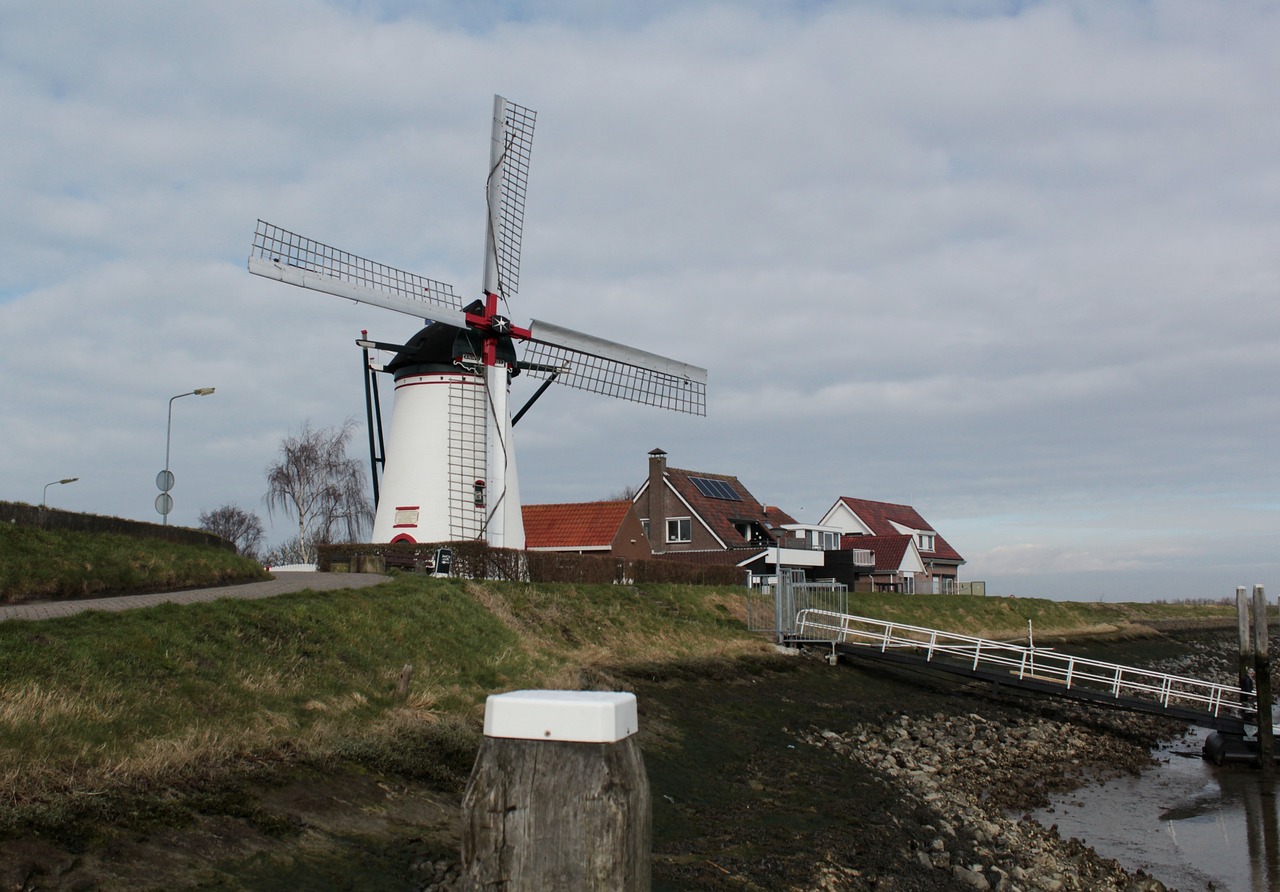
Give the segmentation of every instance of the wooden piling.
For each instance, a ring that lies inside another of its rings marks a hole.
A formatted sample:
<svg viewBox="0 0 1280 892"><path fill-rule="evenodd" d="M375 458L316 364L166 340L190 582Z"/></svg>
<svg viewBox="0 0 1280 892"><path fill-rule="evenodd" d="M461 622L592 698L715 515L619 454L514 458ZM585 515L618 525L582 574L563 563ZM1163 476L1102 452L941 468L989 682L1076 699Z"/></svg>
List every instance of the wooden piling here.
<svg viewBox="0 0 1280 892"><path fill-rule="evenodd" d="M1249 690L1252 686L1248 679L1248 672L1253 666L1253 650L1251 612L1249 600L1245 586L1236 586L1236 599L1239 641L1239 678L1238 685L1243 690Z"/></svg>
<svg viewBox="0 0 1280 892"><path fill-rule="evenodd" d="M1253 591L1253 623L1257 702L1258 706L1258 731L1259 757L1264 776L1273 780L1275 769L1273 755L1274 749L1272 727L1271 675L1268 648L1268 630L1267 603L1263 586L1255 585Z"/></svg>
<svg viewBox="0 0 1280 892"><path fill-rule="evenodd" d="M631 694L603 692L519 691L490 697L486 705L485 736L463 798L463 889L473 892L541 892L546 889L567 892L649 892L651 881L651 803L647 776L638 742L635 696Z"/></svg>

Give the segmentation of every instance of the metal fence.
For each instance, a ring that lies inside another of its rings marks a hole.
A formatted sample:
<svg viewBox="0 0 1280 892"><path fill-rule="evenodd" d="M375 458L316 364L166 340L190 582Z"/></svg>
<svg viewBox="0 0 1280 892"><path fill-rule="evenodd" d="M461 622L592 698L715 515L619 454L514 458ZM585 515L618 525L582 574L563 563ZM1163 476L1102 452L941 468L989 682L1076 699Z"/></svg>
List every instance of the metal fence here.
<svg viewBox="0 0 1280 892"><path fill-rule="evenodd" d="M747 593L747 620L750 631L772 632L779 641L797 631L796 617L803 610L822 610L842 614L847 612L848 590L846 585L830 580L807 581L804 570L783 567L780 577L755 577Z"/></svg>
<svg viewBox="0 0 1280 892"><path fill-rule="evenodd" d="M1244 692L1235 685L1208 681L1078 657L1060 652L872 618L838 614L834 611L808 610L797 619L799 638L855 645L881 652L911 653L929 661L959 663L974 671L984 669L1008 673L1012 678L1047 681L1067 689L1087 690L1118 699L1124 697L1151 700L1166 708L1175 705L1189 706L1217 716L1222 712L1238 716L1256 709L1256 693Z"/></svg>

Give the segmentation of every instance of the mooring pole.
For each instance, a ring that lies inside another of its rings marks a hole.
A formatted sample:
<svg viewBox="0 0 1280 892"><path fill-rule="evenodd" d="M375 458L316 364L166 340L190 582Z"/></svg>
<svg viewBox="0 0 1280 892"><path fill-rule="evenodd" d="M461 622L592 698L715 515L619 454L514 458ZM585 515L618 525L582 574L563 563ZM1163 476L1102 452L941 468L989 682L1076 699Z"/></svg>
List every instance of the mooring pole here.
<svg viewBox="0 0 1280 892"><path fill-rule="evenodd" d="M485 736L463 798L462 890L479 892L649 892L651 885L651 803L647 776L639 746L636 698L630 693L561 691L518 691L489 696L485 712Z"/></svg>
<svg viewBox="0 0 1280 892"><path fill-rule="evenodd" d="M1239 687L1244 691L1253 687L1248 680L1248 672L1253 663L1252 628L1249 600L1245 586L1236 586L1236 599L1239 642Z"/></svg>
<svg viewBox="0 0 1280 892"><path fill-rule="evenodd" d="M1255 585L1253 590L1254 626L1254 643L1258 720L1259 757L1264 775L1268 780L1274 779L1274 771L1271 696L1271 676L1268 649L1268 633L1267 602L1262 585Z"/></svg>

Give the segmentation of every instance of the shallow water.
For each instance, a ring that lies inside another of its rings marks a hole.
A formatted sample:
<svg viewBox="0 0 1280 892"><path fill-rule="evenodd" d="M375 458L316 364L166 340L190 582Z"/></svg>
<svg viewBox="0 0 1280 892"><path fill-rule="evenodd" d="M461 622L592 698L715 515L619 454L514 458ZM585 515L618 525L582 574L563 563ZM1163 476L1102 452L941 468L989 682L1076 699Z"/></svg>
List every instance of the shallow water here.
<svg viewBox="0 0 1280 892"><path fill-rule="evenodd" d="M1197 890L1230 890L1234 892L1269 892L1280 889L1280 836L1276 794L1267 795L1259 771L1241 766L1216 767L1200 758L1205 732L1197 730L1155 752L1160 764L1138 777L1126 777L1086 787L1056 799L1048 808L1030 813L1044 825L1057 825L1060 836L1080 838L1105 857L1113 858L1131 870L1140 869L1182 892Z"/></svg>

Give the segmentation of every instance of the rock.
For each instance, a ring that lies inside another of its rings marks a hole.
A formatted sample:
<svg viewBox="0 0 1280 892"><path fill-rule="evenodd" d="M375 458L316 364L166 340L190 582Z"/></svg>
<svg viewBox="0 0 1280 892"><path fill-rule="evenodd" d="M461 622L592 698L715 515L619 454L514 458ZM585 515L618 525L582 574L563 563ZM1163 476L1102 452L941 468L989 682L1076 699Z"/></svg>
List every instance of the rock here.
<svg viewBox="0 0 1280 892"><path fill-rule="evenodd" d="M962 867L958 865L952 868L952 874L959 881L965 884L970 888L981 890L988 890L991 888L989 882L983 873Z"/></svg>

